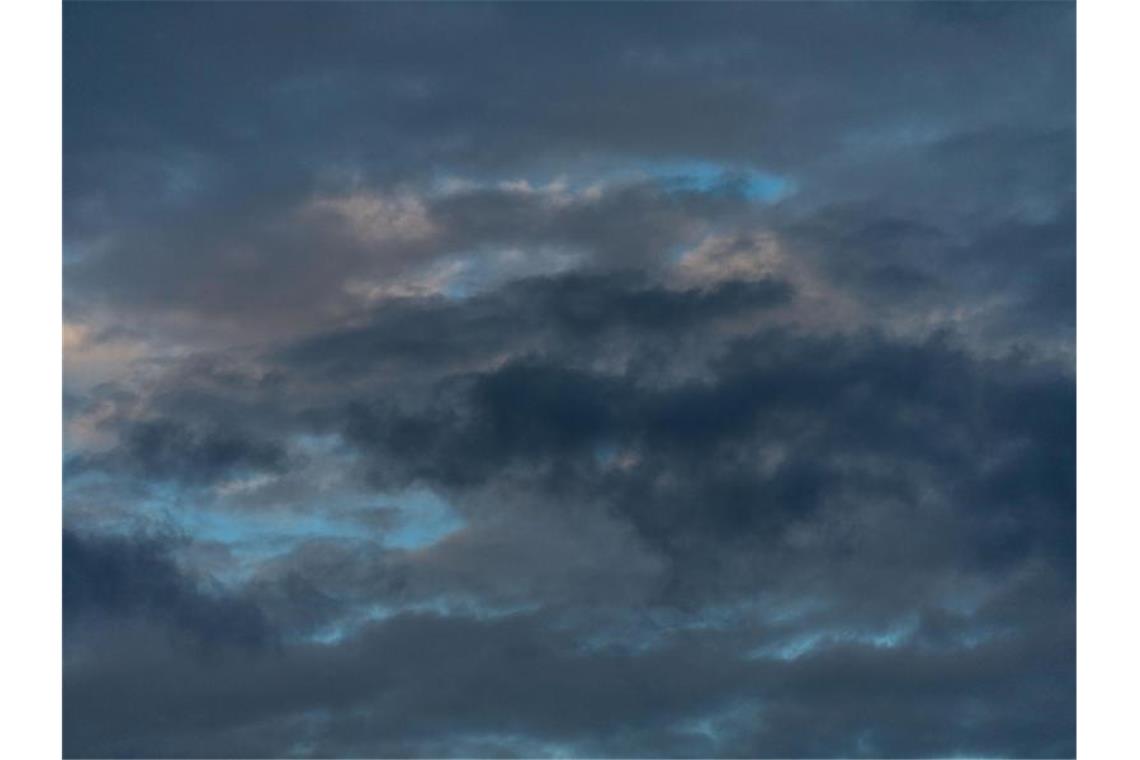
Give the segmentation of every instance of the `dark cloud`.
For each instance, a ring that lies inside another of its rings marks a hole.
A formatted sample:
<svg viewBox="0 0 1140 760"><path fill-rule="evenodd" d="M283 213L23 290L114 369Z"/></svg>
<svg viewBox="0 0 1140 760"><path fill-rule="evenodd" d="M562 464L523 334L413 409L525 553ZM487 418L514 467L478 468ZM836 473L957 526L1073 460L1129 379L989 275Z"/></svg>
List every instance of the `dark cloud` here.
<svg viewBox="0 0 1140 760"><path fill-rule="evenodd" d="M1044 547L1070 557L1075 495L1075 394L1072 378L1063 369L1014 357L995 361L974 360L944 337L913 345L874 335L831 339L772 331L731 345L709 379L658 388L652 373L598 374L549 363L521 361L456 381L446 380L439 407L412 414L384 403L350 405L343 410L345 439L368 452L377 483L425 481L452 488L510 476L533 480L554 493L575 493L587 503L607 504L623 513L649 538L681 550L698 538L720 542L698 550L718 555L751 536L771 541L827 506L840 511L878 500L918 509L926 491L960 503L959 527L972 526L975 551L1024 553ZM865 538L856 533L835 538L839 550Z"/></svg>
<svg viewBox="0 0 1140 760"><path fill-rule="evenodd" d="M723 653L741 643L719 636L687 637L654 651L632 656L609 650L581 651L569 634L530 614L483 622L426 615L406 615L365 630L353 641L337 646L307 645L207 662L170 658L162 639L132 641L133 653L110 649L111 658L69 672L65 707L85 717L71 725L69 737L98 754L123 754L216 756L236 751L261 757L295 754L386 756L433 754L455 748L525 756L566 749L581 754L684 756L713 752L733 756L777 757L821 755L902 757L924 753L932 738L959 751L1006 752L1021 756L1063 756L1072 752L1073 726L1063 709L1072 674L1059 665L1039 665L1071 655L1073 640L1067 633L1046 634L1035 640L1000 637L952 652L917 642L896 648L840 644L793 660L729 659ZM99 697L109 687L117 697L111 703ZM178 689L156 689L161 682L178 682Z"/></svg>
<svg viewBox="0 0 1140 760"><path fill-rule="evenodd" d="M1072 4L307 4L73 4L65 6L64 751L67 756L404 756L781 757L1072 756L1075 751L1075 42Z"/></svg>
<svg viewBox="0 0 1140 760"><path fill-rule="evenodd" d="M375 369L383 365L415 368L427 366L435 372L500 351L588 351L597 355L599 343L638 341L676 342L683 335L702 332L721 320L744 317L787 304L794 289L786 282L771 278L678 289L661 287L630 273L575 273L559 276L527 278L506 284L503 288L468 300L410 299L385 303L368 316L366 324L320 334L282 350L281 359L291 370L346 375Z"/></svg>
<svg viewBox="0 0 1140 760"><path fill-rule="evenodd" d="M568 651L616 634L636 651L664 647L671 658L699 656L692 678L755 668L764 688L732 682L706 686L701 705L655 706L640 732L627 736L590 712L569 729L549 722L566 709L565 696L544 708L507 701L493 712L468 715L440 745L437 719L419 735L403 717L401 739L379 744L377 726L419 703L415 692L383 697L362 682L351 695L297 693L295 706L277 707L260 691L242 698L269 712L247 722L194 725L137 745L148 754L178 753L181 741L218 731L219 754L250 741L250 753L286 753L294 741L334 754L427 754L471 750L544 755L565 744L585 753L709 754L913 756L937 745L1063 756L1071 744L1071 722L1042 723L974 700L1010 687L966 679L960 691L940 680L988 647L1067 647L1055 637L1072 628L1075 384L1065 363L1018 353L995 359L976 357L949 332L916 341L875 332L822 334L775 326L742 335L722 332L721 289L661 290L604 277L521 282L474 300L405 302L374 314L369 325L312 339L270 354L254 377L289 376L271 393L245 373L206 363L172 375L173 390L151 393L151 415L196 416L203 425L233 417L261 423L289 440L332 435L363 485L387 494L424 486L451 497L470 525L461 535L415 555L380 551L374 544L315 539L266 564L248 591L302 653L309 639L332 635L329 651L358 664L373 656L358 649L372 619L424 608L440 610L441 625L528 615L564 637ZM287 457L211 456L240 449L182 435L143 447L137 425L125 425L107 460L150 482L168 477L197 487L254 466L283 478ZM536 683L501 682L502 665L487 663L490 694L584 689L557 674L598 667L591 684L605 684L612 668L657 668L612 651L580 662L564 654L534 663ZM1006 616L992 595L1027 573L1046 574L1049 603L1031 614ZM656 372L661 354L685 346L688 332L716 347L684 377ZM717 739L659 738L719 711L744 723ZM805 726L820 708L836 716L813 744L770 737L761 725ZM1010 674L1018 683L1045 677L1048 710L1064 710L1065 668L1049 674ZM849 702L831 692L842 684L865 697L895 677L908 700L882 696L877 715L852 692ZM745 605L759 593L774 599L771 613L719 624L717 610ZM470 354L522 352L490 369L466 370L461 347L478 335ZM606 333L629 330L639 337L618 367L607 361ZM620 619L630 602L644 620L680 614L682 622L624 629ZM359 724L320 716L343 698L371 717ZM692 632L706 625L732 644L718 661ZM780 624L779 608L811 598L824 611ZM435 380L411 392L390 374L404 364ZM427 331L408 344L391 319L412 313ZM250 679L284 678L291 661L269 660ZM433 689L425 714L458 709ZM596 529L619 537L614 554L601 554ZM608 565L576 568L582 551L605 557ZM799 646L806 652L796 666L774 664ZM889 715L903 715L919 734L895 730ZM984 612L955 611L980 592ZM828 686L809 686L834 669L839 684ZM648 696L619 691L616 699L640 704ZM303 726L325 726L313 738L297 738ZM775 661L745 666L756 649ZM151 423L145 430L183 430L175 423ZM486 332L478 323L524 326ZM997 679L984 659L970 666Z"/></svg>
<svg viewBox="0 0 1140 760"><path fill-rule="evenodd" d="M169 547L160 538L142 539L123 537L92 538L66 530L63 535L63 592L65 659L71 646L82 650L84 637L93 629L109 629L112 634L119 627L132 620L155 624L165 629L167 633L205 647L223 646L259 647L267 643L269 631L262 612L251 603L212 592L185 575L169 557Z"/></svg>
<svg viewBox="0 0 1140 760"><path fill-rule="evenodd" d="M1071 7L1042 3L1010 16L945 18L905 8L624 9L598 24L598 10L551 7L538 11L496 6L446 13L398 8L281 10L270 34L256 10L179 8L156 12L68 9L69 36L65 144L68 177L69 307L85 311L107 302L185 320L225 320L228 328L271 330L283 319L327 319L342 312L345 286L359 276L388 277L419 262L496 246L558 245L584 249L606 261L640 262L691 239L696 225L715 221L732 201L622 190L554 209L535 197L491 191L461 193L429 204L441 229L432 240L366 245L297 212L315 196L398 187L419 194L442 175L544 181L566 174L588 185L592 176L693 159L783 173L802 188L793 203L875 199L879 214L954 214L958 226L1021 203L1043 208L1070 200L1074 165ZM916 281L904 267L883 270L903 287ZM118 52L112 66L90 64L109 48Z"/></svg>
<svg viewBox="0 0 1140 760"><path fill-rule="evenodd" d="M67 462L67 469L77 475L90 470L123 470L136 477L158 481L171 480L192 484L209 483L234 474L263 471L282 471L287 465L285 450L277 444L248 437L237 431L218 427L196 430L183 423L168 419L127 422L119 435L120 445L108 452L88 456L78 455Z"/></svg>

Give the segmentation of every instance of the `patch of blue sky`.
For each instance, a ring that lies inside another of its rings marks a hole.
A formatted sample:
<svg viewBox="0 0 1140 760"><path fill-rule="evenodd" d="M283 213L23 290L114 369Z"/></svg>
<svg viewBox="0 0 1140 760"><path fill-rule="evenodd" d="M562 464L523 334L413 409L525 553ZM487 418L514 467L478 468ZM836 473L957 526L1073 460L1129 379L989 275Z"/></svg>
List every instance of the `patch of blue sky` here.
<svg viewBox="0 0 1140 760"><path fill-rule="evenodd" d="M317 538L362 539L368 538L359 525L316 514L282 514L275 511L237 512L209 509L188 510L182 509L172 514L176 525L184 529L188 535L198 539L234 545L256 545L260 543L267 547L287 546L300 541Z"/></svg>
<svg viewBox="0 0 1140 760"><path fill-rule="evenodd" d="M472 597L452 595L442 595L425 599L387 604L378 603L367 605L350 616L333 622L302 637L305 642L326 645L337 645L352 637L366 627L402 615L431 615L439 617L458 617L484 621L537 611L540 607L538 603L489 604Z"/></svg>
<svg viewBox="0 0 1140 760"><path fill-rule="evenodd" d="M451 505L433 491L426 489L409 489L396 493L369 495L367 500L373 504L379 503L397 512L398 518L391 527L382 529L364 524L352 514L353 510L327 509L321 512L284 514L275 510L178 509L174 513L176 523L194 537L231 544L245 544L288 545L302 541L325 538L332 539L373 541L387 548L418 550L434 544L463 527L464 521Z"/></svg>
<svg viewBox="0 0 1140 760"><path fill-rule="evenodd" d="M300 543L318 539L373 542L387 549L418 550L435 544L464 527L465 521L450 503L430 489L413 488L391 493L369 494L347 494L330 504L313 505L312 512L296 507L286 510L265 507L252 509L209 498L198 492L169 484L121 483L124 489L112 494L124 508L106 514L99 527L110 532L127 534L141 530L158 533L176 533L192 540L222 543L246 561L267 558L288 550ZM68 501L67 496L94 487L113 487L117 482L98 474L73 478L65 484L65 511ZM396 517L390 525L369 524L359 518L361 508L379 508L393 511Z"/></svg>
<svg viewBox="0 0 1140 760"><path fill-rule="evenodd" d="M287 553L303 543L316 540L373 544L382 549L414 551L429 547L464 527L465 521L446 500L428 489L411 489L391 494L346 495L344 503L312 512L266 508L251 509L206 499L202 493L168 484L120 482L99 474L80 479L87 488L93 483L118 487L110 495L116 509L83 507L84 512L68 518L68 501L65 497L65 521L82 520L84 529L112 535L129 536L140 533L224 545L232 559L227 567L212 570L215 580L228 584L241 584L263 563ZM398 516L390 526L360 520L360 507L394 510ZM73 481L67 485L76 490L80 484Z"/></svg>
<svg viewBox="0 0 1140 760"><path fill-rule="evenodd" d="M703 160L682 161L654 161L641 163L635 168L675 189L707 193L722 192L739 193L750 200L761 202L776 202L795 192L795 182L787 176L746 167L736 167Z"/></svg>
<svg viewBox="0 0 1140 760"><path fill-rule="evenodd" d="M647 160L582 164L570 171L525 172L509 175L488 175L480 177L460 177L438 174L432 182L432 191L438 193L469 192L492 189L537 192L558 190L579 193L588 188L648 179L656 180L672 190L711 193L737 193L754 202L775 203L795 193L798 186L792 177L746 165L733 165L702 159L675 159Z"/></svg>
<svg viewBox="0 0 1140 760"><path fill-rule="evenodd" d="M686 613L675 609L657 608L638 611L597 626L594 634L579 641L579 649L584 652L615 650L643 653L655 650L666 644L675 634L691 631L725 631L744 626L757 625L773 626L784 625L826 609L826 603L819 599L807 598L792 602L764 597L759 597L725 604L709 605Z"/></svg>
<svg viewBox="0 0 1140 760"><path fill-rule="evenodd" d="M876 631L822 630L803 633L753 649L748 656L753 659L774 659L784 661L792 661L819 650L843 644L855 644L878 649L891 649L902 645L909 640L918 627L917 617L910 617L886 629Z"/></svg>

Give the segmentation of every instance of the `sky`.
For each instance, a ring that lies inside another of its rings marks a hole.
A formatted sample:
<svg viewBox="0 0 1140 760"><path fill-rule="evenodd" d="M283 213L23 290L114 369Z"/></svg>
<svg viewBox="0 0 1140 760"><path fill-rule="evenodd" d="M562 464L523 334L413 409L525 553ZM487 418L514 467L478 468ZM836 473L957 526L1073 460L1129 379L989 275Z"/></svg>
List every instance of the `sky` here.
<svg viewBox="0 0 1140 760"><path fill-rule="evenodd" d="M65 4L64 11L63 743L68 757L1060 757L1075 755L1075 21L1072 3L865 3L797 4Z"/></svg>

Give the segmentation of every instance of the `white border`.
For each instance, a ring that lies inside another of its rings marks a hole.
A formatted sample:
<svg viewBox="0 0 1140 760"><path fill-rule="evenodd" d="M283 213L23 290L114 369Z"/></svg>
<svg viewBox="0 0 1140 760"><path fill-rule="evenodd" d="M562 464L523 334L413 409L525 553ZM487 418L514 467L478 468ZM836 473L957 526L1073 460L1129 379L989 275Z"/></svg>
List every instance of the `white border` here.
<svg viewBox="0 0 1140 760"><path fill-rule="evenodd" d="M1079 1L1078 6L1078 691L1078 755L1083 758L1120 758L1136 753L1135 716L1137 677L1137 576L1135 558L1138 553L1140 496L1134 481L1138 470L1140 419L1135 398L1140 390L1137 303L1140 299L1140 248L1134 226L1138 217L1140 169L1135 145L1140 136L1136 87L1139 16L1136 3Z"/></svg>
<svg viewBox="0 0 1140 760"><path fill-rule="evenodd" d="M61 756L61 468L61 189L61 4L50 1L0 4L0 144L3 148L3 245L0 281L3 285L2 399L6 413L0 443L0 460L3 464L3 518L2 577L4 686L0 706L4 757L36 758Z"/></svg>

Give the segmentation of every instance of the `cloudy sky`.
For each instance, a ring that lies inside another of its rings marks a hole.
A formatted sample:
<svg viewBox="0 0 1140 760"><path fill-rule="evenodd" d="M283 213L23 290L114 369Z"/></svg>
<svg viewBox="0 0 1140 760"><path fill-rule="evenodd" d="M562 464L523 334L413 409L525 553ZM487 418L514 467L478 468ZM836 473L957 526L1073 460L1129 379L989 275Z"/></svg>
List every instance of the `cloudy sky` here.
<svg viewBox="0 0 1140 760"><path fill-rule="evenodd" d="M683 756L687 757L1072 756L1075 751L1074 7L1066 3L645 5L69 4L64 9L64 752L70 756Z"/></svg>

